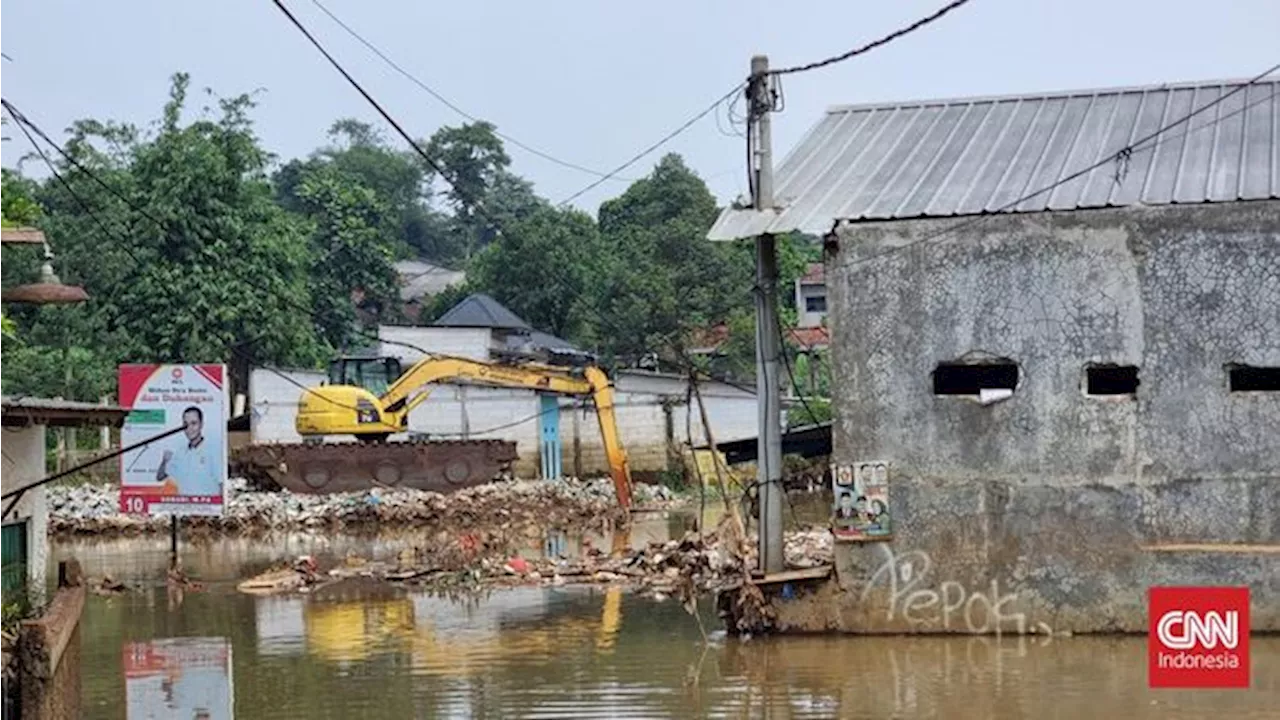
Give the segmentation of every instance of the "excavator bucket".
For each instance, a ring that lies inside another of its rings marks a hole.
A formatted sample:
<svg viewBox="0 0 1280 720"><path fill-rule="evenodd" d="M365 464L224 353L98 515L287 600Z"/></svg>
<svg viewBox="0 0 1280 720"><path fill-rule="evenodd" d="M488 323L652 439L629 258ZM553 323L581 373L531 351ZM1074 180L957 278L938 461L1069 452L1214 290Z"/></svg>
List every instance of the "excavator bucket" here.
<svg viewBox="0 0 1280 720"><path fill-rule="evenodd" d="M377 443L289 444L264 444L243 446L235 451L232 458L233 469L246 477L260 479L265 476L281 487L295 493L320 494L368 490L377 487L415 489L446 493L493 481L509 470L517 455L515 442L500 440L463 440L459 441L420 441Z"/></svg>

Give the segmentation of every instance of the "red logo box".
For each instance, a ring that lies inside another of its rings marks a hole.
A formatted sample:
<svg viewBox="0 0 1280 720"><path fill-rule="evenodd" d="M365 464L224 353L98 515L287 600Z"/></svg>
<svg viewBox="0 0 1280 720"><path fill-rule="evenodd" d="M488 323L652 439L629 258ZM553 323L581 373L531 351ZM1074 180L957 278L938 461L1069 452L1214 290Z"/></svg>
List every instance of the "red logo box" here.
<svg viewBox="0 0 1280 720"><path fill-rule="evenodd" d="M1148 679L1150 688L1248 688L1250 683L1249 654L1249 587L1150 587L1149 592Z"/></svg>

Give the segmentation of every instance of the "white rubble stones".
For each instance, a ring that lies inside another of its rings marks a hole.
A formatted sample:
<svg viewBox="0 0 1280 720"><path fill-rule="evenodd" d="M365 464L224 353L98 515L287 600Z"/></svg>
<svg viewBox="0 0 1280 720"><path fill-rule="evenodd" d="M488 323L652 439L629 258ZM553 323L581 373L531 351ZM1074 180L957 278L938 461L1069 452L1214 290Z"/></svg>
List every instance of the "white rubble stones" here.
<svg viewBox="0 0 1280 720"><path fill-rule="evenodd" d="M610 517L619 512L611 479L543 481L515 480L481 485L445 495L427 491L374 489L362 492L315 495L249 491L243 478L232 478L228 484L226 514L221 518L193 518L189 522L226 532L274 529L298 529L334 525L413 525L447 523L464 527L476 524L523 524L527 521L547 525L566 520ZM118 485L49 486L46 495L51 534L131 534L162 531L168 527L168 517L123 514L120 510ZM675 495L666 487L638 483L634 488L635 503L640 506L670 502Z"/></svg>

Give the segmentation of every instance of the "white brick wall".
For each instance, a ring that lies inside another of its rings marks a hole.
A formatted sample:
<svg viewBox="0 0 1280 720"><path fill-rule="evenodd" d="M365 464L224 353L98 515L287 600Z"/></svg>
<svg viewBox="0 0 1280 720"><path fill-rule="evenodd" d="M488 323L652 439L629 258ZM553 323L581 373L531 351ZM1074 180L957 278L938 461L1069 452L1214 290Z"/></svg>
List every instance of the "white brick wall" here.
<svg viewBox="0 0 1280 720"><path fill-rule="evenodd" d="M296 433L295 426L297 407L303 393L302 388L319 386L328 377L325 372L304 370L275 370L263 368L256 368L251 371L249 387L250 432L253 443L292 443L301 442L301 437Z"/></svg>
<svg viewBox="0 0 1280 720"><path fill-rule="evenodd" d="M534 391L439 384L431 390L429 397L410 414L410 431L457 438L466 430L471 436L515 440L520 456L515 471L524 476L536 476L539 465L539 403ZM635 471L654 471L667 467L666 413L660 403L664 397L672 399L672 428L676 443L686 442L685 379L642 373L622 373L617 380L617 418L619 431ZM299 442L293 423L302 391L270 369L256 368L251 375L252 438L255 443ZM705 382L701 390L717 442L756 436L756 404L754 395L724 384ZM577 398L563 398L560 424L564 471L574 473L574 415L577 420L583 474L595 474L607 471L597 417L592 406L576 409ZM326 375L310 371L280 371L303 386L318 386ZM695 444L705 443L703 427L695 404L690 422Z"/></svg>
<svg viewBox="0 0 1280 720"><path fill-rule="evenodd" d="M399 358L406 368L423 357L421 352L397 343L403 343L437 353L488 361L493 334L490 329L402 326L383 326L379 327L378 333L381 340L380 353L384 356Z"/></svg>

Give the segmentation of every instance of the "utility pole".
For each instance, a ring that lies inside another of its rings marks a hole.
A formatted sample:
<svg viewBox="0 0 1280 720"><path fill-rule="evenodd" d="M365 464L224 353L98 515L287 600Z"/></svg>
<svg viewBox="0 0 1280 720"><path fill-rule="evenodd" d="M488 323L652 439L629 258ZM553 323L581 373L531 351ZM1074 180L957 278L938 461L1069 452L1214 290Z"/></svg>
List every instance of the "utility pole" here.
<svg viewBox="0 0 1280 720"><path fill-rule="evenodd" d="M757 386L759 413L757 484L760 570L766 574L784 571L782 504L785 500L782 484L781 417L779 370L781 343L776 297L778 273L775 239L772 234L763 234L756 238L756 308ZM767 56L757 55L751 59L751 74L748 86L748 142L752 143L753 204L756 212L767 212L774 209L770 117L775 101Z"/></svg>

